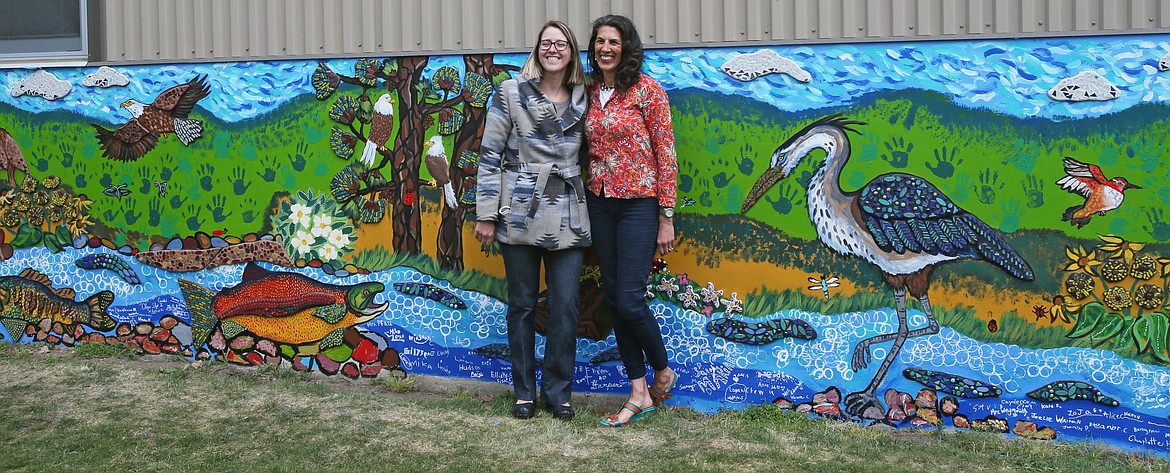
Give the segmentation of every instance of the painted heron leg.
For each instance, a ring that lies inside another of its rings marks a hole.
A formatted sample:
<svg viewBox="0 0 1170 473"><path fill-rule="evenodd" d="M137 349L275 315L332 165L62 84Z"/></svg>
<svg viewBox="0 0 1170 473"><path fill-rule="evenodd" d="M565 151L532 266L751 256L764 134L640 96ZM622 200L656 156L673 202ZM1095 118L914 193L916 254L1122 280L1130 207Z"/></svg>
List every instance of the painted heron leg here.
<svg viewBox="0 0 1170 473"><path fill-rule="evenodd" d="M883 337L892 337L894 342L884 360L866 388L860 392L849 394L845 399L846 412L851 415L870 420L883 420L885 416L885 409L876 395L876 391L886 376L890 366L896 358L907 338L937 333L939 329L937 322L933 316L929 301L925 293L920 299L929 322L927 327L911 331L907 329L907 316L905 306L905 290L895 290L899 327L897 333L874 337L861 343L870 342ZM864 351L868 352L867 344ZM858 349L862 348L860 343Z"/></svg>
<svg viewBox="0 0 1170 473"><path fill-rule="evenodd" d="M872 358L869 347L874 344L893 340L901 336L900 332L875 336L861 341L854 349L851 366L854 371L858 371L867 367ZM934 316L927 296L923 295L920 300L928 320L928 326L907 332L904 338L912 338L939 333L939 326ZM897 290L895 292L899 311L905 312L904 293L899 299Z"/></svg>

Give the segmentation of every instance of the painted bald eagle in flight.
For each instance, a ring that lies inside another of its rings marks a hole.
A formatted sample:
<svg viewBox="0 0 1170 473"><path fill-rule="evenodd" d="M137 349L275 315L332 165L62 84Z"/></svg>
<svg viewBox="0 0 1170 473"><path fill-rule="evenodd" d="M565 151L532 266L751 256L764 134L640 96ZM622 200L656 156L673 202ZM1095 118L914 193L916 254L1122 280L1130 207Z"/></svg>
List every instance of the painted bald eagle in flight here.
<svg viewBox="0 0 1170 473"><path fill-rule="evenodd" d="M188 145L196 139L202 137L203 121L187 118L197 101L210 95L210 90L206 82L206 76L198 76L184 84L172 87L163 92L150 104L145 104L133 99L123 102L120 106L129 110L133 118L115 130L108 130L97 124L90 124L95 128L102 152L107 158L125 161L137 160L155 147L160 136L169 133L175 134L184 145Z"/></svg>

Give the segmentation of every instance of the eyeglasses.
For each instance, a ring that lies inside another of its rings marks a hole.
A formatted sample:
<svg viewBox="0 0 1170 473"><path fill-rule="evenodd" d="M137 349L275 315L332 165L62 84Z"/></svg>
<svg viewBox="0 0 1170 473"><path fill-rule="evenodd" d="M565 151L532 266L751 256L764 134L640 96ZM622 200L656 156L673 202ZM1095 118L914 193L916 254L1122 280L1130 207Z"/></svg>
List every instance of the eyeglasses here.
<svg viewBox="0 0 1170 473"><path fill-rule="evenodd" d="M543 40L539 42L539 48L542 50L548 50L554 47L558 51L563 51L567 49L569 42L562 40L553 41L549 40Z"/></svg>

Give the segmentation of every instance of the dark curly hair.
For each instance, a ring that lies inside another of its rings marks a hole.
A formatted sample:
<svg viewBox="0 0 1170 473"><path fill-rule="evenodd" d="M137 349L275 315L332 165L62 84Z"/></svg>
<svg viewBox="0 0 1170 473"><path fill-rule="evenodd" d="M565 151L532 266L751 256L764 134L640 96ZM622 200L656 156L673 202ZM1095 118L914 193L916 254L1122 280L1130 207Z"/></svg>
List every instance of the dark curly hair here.
<svg viewBox="0 0 1170 473"><path fill-rule="evenodd" d="M599 29L604 26L614 27L619 33L622 40L622 46L621 59L615 70L615 87L619 89L628 89L639 81L643 59L643 45L636 29L631 20L624 16L618 15L606 15L595 20L592 25L592 30L587 50L587 61L590 68L589 75L592 81L597 82L602 81L602 73L596 61L595 46Z"/></svg>

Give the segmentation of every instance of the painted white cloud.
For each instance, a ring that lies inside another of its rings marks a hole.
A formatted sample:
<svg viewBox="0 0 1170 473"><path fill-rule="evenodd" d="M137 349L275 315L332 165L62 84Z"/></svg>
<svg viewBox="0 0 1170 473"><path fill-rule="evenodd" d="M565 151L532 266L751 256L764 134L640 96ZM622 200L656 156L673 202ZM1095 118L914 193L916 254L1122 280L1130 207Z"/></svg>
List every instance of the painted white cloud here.
<svg viewBox="0 0 1170 473"><path fill-rule="evenodd" d="M97 71L86 76L83 80L82 84L88 87L100 87L125 86L129 84L129 79L120 72L108 66L101 66Z"/></svg>
<svg viewBox="0 0 1170 473"><path fill-rule="evenodd" d="M59 79L53 74L43 70L39 70L26 79L15 84L9 93L14 97L18 97L24 95L28 95L41 97L51 101L61 98L69 94L72 89L72 85L69 82Z"/></svg>
<svg viewBox="0 0 1170 473"><path fill-rule="evenodd" d="M1052 100L1077 102L1084 101L1102 101L1115 99L1120 96L1120 90L1109 82L1106 78L1092 71L1083 71L1075 76L1061 80L1057 85L1048 91L1048 95Z"/></svg>
<svg viewBox="0 0 1170 473"><path fill-rule="evenodd" d="M1165 71L1170 70L1170 53L1168 53L1162 57L1159 62L1158 67L1160 71Z"/></svg>
<svg viewBox="0 0 1170 473"><path fill-rule="evenodd" d="M740 55L728 61L721 66L721 70L728 75L738 80L746 82L773 73L783 73L789 75L799 82L806 83L811 82L811 75L800 67L796 62L778 55L774 50L764 49L753 53Z"/></svg>

